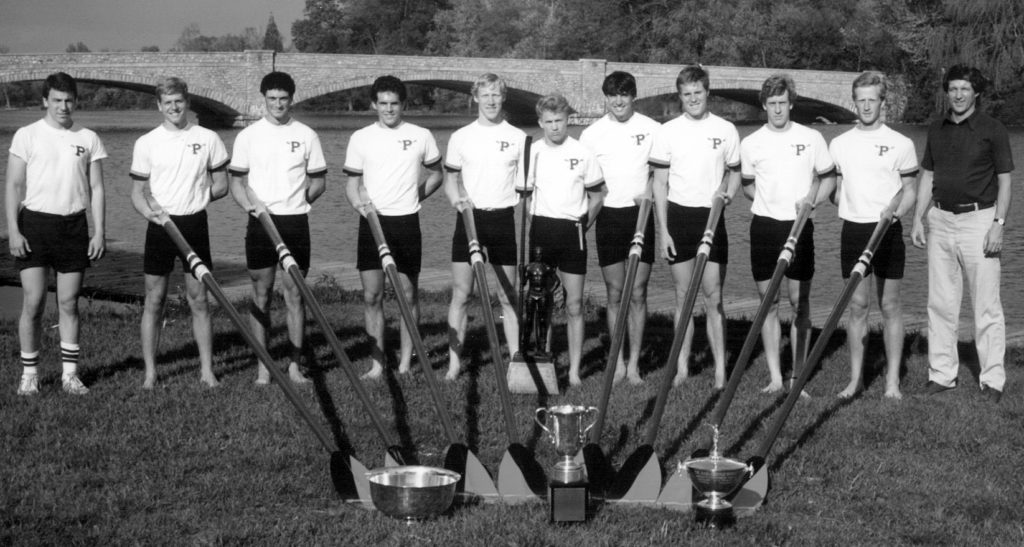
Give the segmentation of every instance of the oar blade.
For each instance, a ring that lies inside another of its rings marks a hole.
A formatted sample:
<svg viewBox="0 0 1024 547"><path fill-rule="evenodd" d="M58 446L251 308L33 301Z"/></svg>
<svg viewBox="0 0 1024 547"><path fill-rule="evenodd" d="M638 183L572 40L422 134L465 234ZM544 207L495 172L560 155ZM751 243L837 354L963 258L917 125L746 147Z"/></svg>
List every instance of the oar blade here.
<svg viewBox="0 0 1024 547"><path fill-rule="evenodd" d="M692 506L695 496L693 485L688 474L682 469L677 469L670 477L657 500L657 505L664 508L681 512L688 512L692 510Z"/></svg>
<svg viewBox="0 0 1024 547"><path fill-rule="evenodd" d="M503 456L498 471L497 488L504 502L514 504L536 501L546 497L547 479L543 468L536 460L531 452L523 445L516 443L509 446Z"/></svg>
<svg viewBox="0 0 1024 547"><path fill-rule="evenodd" d="M607 492L606 500L627 503L633 503L652 504L656 502L660 492L662 483L662 474L660 464L652 446L647 443L637 448L627 459L620 468Z"/></svg>
<svg viewBox="0 0 1024 547"><path fill-rule="evenodd" d="M495 502L500 500L500 494L489 473L476 456L470 451L466 445L459 443L453 443L447 448L444 467L450 470L460 473L462 477L457 486L457 492L474 496L485 502Z"/></svg>
<svg viewBox="0 0 1024 547"><path fill-rule="evenodd" d="M595 443L589 443L583 446L582 452L588 478L590 485L592 495L603 499L607 498L608 492L612 486L616 473L614 469L599 445Z"/></svg>
<svg viewBox="0 0 1024 547"><path fill-rule="evenodd" d="M764 502L769 486L769 473L763 459L754 458L755 471L751 478L744 484L731 500L735 514L738 518L752 515Z"/></svg>
<svg viewBox="0 0 1024 547"><path fill-rule="evenodd" d="M373 507L367 475L367 468L353 456L343 454L339 451L333 451L330 455L330 476L336 493L346 502L359 503L371 508Z"/></svg>

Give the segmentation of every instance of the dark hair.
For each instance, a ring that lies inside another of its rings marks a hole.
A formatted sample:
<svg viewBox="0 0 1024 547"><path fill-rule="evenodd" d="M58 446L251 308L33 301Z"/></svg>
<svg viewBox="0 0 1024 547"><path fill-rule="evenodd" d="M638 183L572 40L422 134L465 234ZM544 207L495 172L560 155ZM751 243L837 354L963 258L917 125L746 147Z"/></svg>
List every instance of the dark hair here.
<svg viewBox="0 0 1024 547"><path fill-rule="evenodd" d="M983 93L987 90L988 80L984 76L979 69L963 64L958 64L949 68L944 75L942 84L945 91L948 91L950 82L956 80L964 80L970 82L974 91L979 95Z"/></svg>
<svg viewBox="0 0 1024 547"><path fill-rule="evenodd" d="M285 91L289 96L293 96L296 88L295 83L291 76L285 72L275 71L267 74L262 80L260 86L260 93L265 95L268 90L278 90Z"/></svg>
<svg viewBox="0 0 1024 547"><path fill-rule="evenodd" d="M765 104L768 98L781 95L788 92L788 99L791 105L795 104L797 97L796 87L792 78L788 74L780 73L773 75L766 79L762 86L759 96L759 100L762 106Z"/></svg>
<svg viewBox="0 0 1024 547"><path fill-rule="evenodd" d="M541 98L536 105L536 112L539 118L543 115L543 112L552 112L560 114L570 115L573 110L565 97L558 93L553 93Z"/></svg>
<svg viewBox="0 0 1024 547"><path fill-rule="evenodd" d="M43 97L48 99L50 90L54 90L67 93L73 97L71 98L77 99L77 87L76 80L71 76L63 72L57 72L49 75L44 81L43 90Z"/></svg>
<svg viewBox="0 0 1024 547"><path fill-rule="evenodd" d="M401 102L405 102L407 95L407 90L405 85L401 80L394 76L390 75L386 75L380 77L375 80L371 87L370 93L372 102L376 103L379 93L391 92L396 94Z"/></svg>
<svg viewBox="0 0 1024 547"><path fill-rule="evenodd" d="M709 75L708 71L701 66L697 65L690 65L684 67L679 73L676 80L676 87L678 92L685 84L701 83L706 91L710 90Z"/></svg>
<svg viewBox="0 0 1024 547"><path fill-rule="evenodd" d="M621 71L614 71L606 76L602 85L602 91L605 96L610 96L626 95L635 98L637 95L637 90L636 81L633 75L627 72Z"/></svg>

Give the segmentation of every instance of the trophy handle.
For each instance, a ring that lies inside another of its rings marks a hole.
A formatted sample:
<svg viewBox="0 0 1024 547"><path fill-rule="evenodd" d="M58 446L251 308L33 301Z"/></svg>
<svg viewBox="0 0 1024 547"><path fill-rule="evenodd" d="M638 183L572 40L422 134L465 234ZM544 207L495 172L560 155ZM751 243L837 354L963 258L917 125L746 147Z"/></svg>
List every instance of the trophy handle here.
<svg viewBox="0 0 1024 547"><path fill-rule="evenodd" d="M547 433L554 443L554 436L550 430L546 426L544 422L546 421L546 413L547 409L543 407L536 409L534 418L536 422L543 431ZM541 415L543 412L545 415L545 420L541 421Z"/></svg>
<svg viewBox="0 0 1024 547"><path fill-rule="evenodd" d="M592 416L592 420L590 424L583 429L581 433L581 438L585 439L588 435L590 430L593 428L596 423L597 414L599 413L599 408L591 406L586 408L585 415Z"/></svg>

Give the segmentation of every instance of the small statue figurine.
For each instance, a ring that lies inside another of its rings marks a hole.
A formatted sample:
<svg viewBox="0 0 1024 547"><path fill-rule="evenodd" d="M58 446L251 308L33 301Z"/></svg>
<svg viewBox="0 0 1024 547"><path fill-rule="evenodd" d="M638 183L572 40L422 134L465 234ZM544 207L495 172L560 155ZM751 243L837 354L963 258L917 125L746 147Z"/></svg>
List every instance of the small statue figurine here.
<svg viewBox="0 0 1024 547"><path fill-rule="evenodd" d="M553 293L560 285L555 269L542 261L542 247L535 247L533 251L533 260L525 266L521 282L521 289L526 286L526 292L523 310L523 324L521 328L521 350L523 354L535 357L546 357L547 337L551 309L553 304Z"/></svg>

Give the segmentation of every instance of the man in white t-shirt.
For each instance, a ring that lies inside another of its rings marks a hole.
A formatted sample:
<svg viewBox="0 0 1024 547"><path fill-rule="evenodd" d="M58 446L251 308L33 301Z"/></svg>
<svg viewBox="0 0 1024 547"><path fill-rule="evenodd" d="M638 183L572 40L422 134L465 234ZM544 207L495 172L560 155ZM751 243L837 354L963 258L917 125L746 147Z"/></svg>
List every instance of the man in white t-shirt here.
<svg viewBox="0 0 1024 547"><path fill-rule="evenodd" d="M565 98L558 93L540 98L536 108L544 138L533 147L530 176L522 191L531 200L530 244L532 257L540 249L540 258L552 270L556 269L565 292L569 366L569 384L575 386L581 384L580 369L584 331L582 301L587 262L586 233L601 209L606 191L600 165L592 152L578 141L568 135L568 120L572 110ZM543 346L546 342L538 339L537 346Z"/></svg>
<svg viewBox="0 0 1024 547"><path fill-rule="evenodd" d="M719 194L729 203L740 186L740 171L739 136L733 124L711 113L709 109L709 75L702 66L686 66L677 75L676 84L683 109L681 116L665 124L656 137L650 160L654 170L653 192L660 231L662 254L670 262L676 291L676 322L693 275L694 259L709 218L714 197ZM728 242L724 212L716 225L713 242L703 274L701 285L705 303L707 336L715 365L714 388L724 388L726 377L725 330L726 320L722 300L722 291L728 258ZM691 317L680 354L674 384L679 386L688 376L693 330Z"/></svg>
<svg viewBox="0 0 1024 547"><path fill-rule="evenodd" d="M775 74L764 82L759 97L767 116L768 123L741 141L742 182L744 194L754 202L751 208L753 215L750 227L751 266L759 294L764 297L780 253L799 210L804 203L815 205L827 200L835 185L834 165L824 140L819 132L790 120L790 112L797 98L794 82L787 74ZM789 299L793 314L790 336L794 373L803 365L809 344L810 324L809 297L814 268L813 220L808 220L798 239L794 256L786 272ZM781 327L778 315L777 293L762 328L762 340L771 381L762 391L770 393L784 389L780 359ZM822 181L816 193L811 192L815 176Z"/></svg>
<svg viewBox="0 0 1024 547"><path fill-rule="evenodd" d="M887 364L885 397L899 399L901 395L899 385L904 333L900 294L900 282L904 273L905 249L899 217L913 209L916 197L916 176L918 168L915 146L911 140L888 127L881 116L886 104L887 82L882 73L870 71L857 76L852 85L853 100L858 117L857 126L832 140L829 151L836 165L838 190L835 194L839 217L844 220L841 236L841 272L845 280L849 277L882 215L893 214L897 217L890 226L873 255L863 281L856 289L850 301L850 319L847 329L851 371L850 383L838 395L842 398L851 398L863 389L862 372L866 339L871 280L877 279L876 289L884 325L883 335ZM889 204L902 189L903 193L895 212L888 211Z"/></svg>
<svg viewBox="0 0 1024 547"><path fill-rule="evenodd" d="M419 217L420 203L435 191L442 183L441 157L434 138L429 130L404 121L402 115L407 94L406 86L395 76L383 76L376 79L371 88L371 105L378 115L378 121L355 132L349 140L344 168L347 177L346 196L350 203L361 215L358 235L357 264L364 293L364 310L366 330L375 343L371 369L363 377L380 378L385 359L383 302L384 278L379 253L365 216L369 207L375 210L401 279L402 289L411 305L413 316L417 321L419 316L417 281L421 266L422 246ZM412 353L412 340L404 321L400 321L400 348L399 373L409 372ZM426 177L421 176L424 167L427 171Z"/></svg>
<svg viewBox="0 0 1024 547"><path fill-rule="evenodd" d="M212 370L212 328L205 285L189 273L188 263L161 225L161 215L165 210L197 255L212 269L206 208L211 201L227 195L227 166L229 159L224 143L215 132L188 121L189 98L187 84L177 77L163 79L156 87L157 107L163 116L163 123L136 141L133 153L130 175L133 180L132 201L137 211L148 220L143 259L146 293L140 331L145 372L143 387L150 390L157 382L156 359L169 280L176 257L180 258L185 274L186 296L192 315L192 325L200 360L200 381L211 387L217 387L218 381Z"/></svg>
<svg viewBox="0 0 1024 547"><path fill-rule="evenodd" d="M85 271L91 260L99 260L105 252L105 201L101 160L108 156L103 145L96 133L75 124L72 118L77 98L77 82L65 72L48 75L43 84L44 118L16 131L10 146L6 183L6 210L9 238L9 248L19 270L23 293L22 311L19 320L19 339L23 371L17 392L20 396L38 394L38 367L42 328L41 323L46 301L49 270L55 270L56 276L63 391L72 394L87 394L88 390L76 374L80 353L78 299ZM95 224L93 235L89 236L86 208L90 208Z"/></svg>
<svg viewBox="0 0 1024 547"><path fill-rule="evenodd" d="M253 289L253 301L250 312L250 325L255 336L265 345L270 325L270 301L275 280L278 257L273 244L258 220L258 213L267 210L304 275L308 272L311 252L308 213L310 205L325 192L327 167L319 138L314 131L291 116L295 83L287 73L271 72L262 79L260 90L265 99L266 115L239 133L234 142L230 168L230 190L235 200L249 215L245 241L246 259ZM287 323L290 345L289 378L296 383L308 382L298 368L303 355L305 310L299 289L287 274L283 279L283 294L287 309ZM256 383L263 386L269 383L268 363L259 363Z"/></svg>
<svg viewBox="0 0 1024 547"><path fill-rule="evenodd" d="M485 248L486 259L492 266L499 280L500 288L497 292L502 308L502 321L510 355L515 355L519 350L519 328L514 301L512 281L515 277L517 254L514 208L518 201L516 186L522 184L525 175L524 154L528 145L526 133L506 122L502 106L506 95L506 83L498 76L487 72L473 83L471 93L478 108L478 118L470 124L456 131L449 140L445 161L444 193L457 211L451 251L453 280L452 297L448 316L449 330L449 368L445 379L454 380L461 370L461 353L465 337L468 302L473 288L473 274L469 259L468 243L460 212L467 206L472 206L480 244Z"/></svg>
<svg viewBox="0 0 1024 547"><path fill-rule="evenodd" d="M580 141L594 153L604 175L607 191L595 228L598 257L607 292L607 319L609 332L613 332L622 297L628 257L639 213L637 199L650 194L650 169L648 161L654 137L661 125L633 109L637 91L635 78L630 73L615 71L605 77L602 87L608 113L582 131ZM629 347L628 363L624 362L621 350L615 372L615 382L627 376L632 384L642 383L639 373L639 360L647 312L647 286L655 254L654 219L651 214L644 229L644 241L630 299L627 323Z"/></svg>

